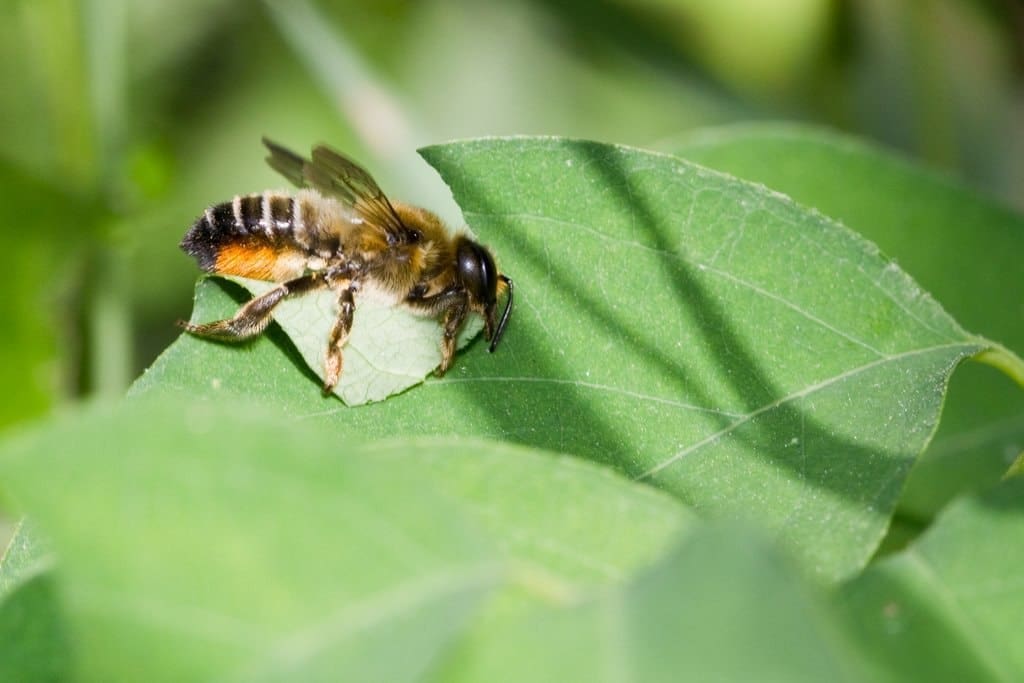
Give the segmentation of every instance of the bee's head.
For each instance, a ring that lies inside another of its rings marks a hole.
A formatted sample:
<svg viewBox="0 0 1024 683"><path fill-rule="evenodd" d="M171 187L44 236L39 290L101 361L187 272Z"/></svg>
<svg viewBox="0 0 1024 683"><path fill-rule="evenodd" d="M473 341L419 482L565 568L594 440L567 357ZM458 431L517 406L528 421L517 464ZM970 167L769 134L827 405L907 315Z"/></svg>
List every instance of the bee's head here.
<svg viewBox="0 0 1024 683"><path fill-rule="evenodd" d="M486 338L490 341L489 351L493 352L497 347L511 313L512 299L512 280L498 271L492 256L485 247L467 238L462 238L458 241L456 253L458 277L468 295L470 309L479 313L484 317ZM495 315L499 291L508 288L508 300L500 320L495 326Z"/></svg>

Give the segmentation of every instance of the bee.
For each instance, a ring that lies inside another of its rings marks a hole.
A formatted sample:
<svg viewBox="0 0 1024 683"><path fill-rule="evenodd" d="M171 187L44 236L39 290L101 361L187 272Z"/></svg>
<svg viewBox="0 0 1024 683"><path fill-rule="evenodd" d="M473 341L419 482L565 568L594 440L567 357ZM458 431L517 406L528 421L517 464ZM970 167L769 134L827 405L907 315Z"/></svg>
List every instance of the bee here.
<svg viewBox="0 0 1024 683"><path fill-rule="evenodd" d="M206 209L187 232L180 245L206 272L272 281L280 285L244 304L232 318L203 324L179 323L190 334L225 341L241 341L260 335L269 325L275 307L284 299L328 288L336 294L339 312L326 342L324 392L331 392L343 372L343 351L359 299L370 294L421 315L437 317L442 327L440 376L451 367L457 334L470 313L482 315L490 353L498 347L512 310L513 281L498 270L490 250L462 233L450 233L439 217L426 209L389 200L368 172L352 159L324 145L314 146L309 160L264 137L268 164L300 189L294 193L269 191L242 196ZM497 302L506 289L508 297L500 319L496 322Z"/></svg>

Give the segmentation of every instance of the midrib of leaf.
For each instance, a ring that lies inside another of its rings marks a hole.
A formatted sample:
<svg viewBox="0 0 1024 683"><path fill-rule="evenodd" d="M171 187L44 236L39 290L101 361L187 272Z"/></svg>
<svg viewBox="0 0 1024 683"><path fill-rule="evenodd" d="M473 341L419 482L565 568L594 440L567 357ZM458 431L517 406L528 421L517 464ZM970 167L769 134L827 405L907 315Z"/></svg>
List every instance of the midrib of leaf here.
<svg viewBox="0 0 1024 683"><path fill-rule="evenodd" d="M962 349L965 353L977 346L965 344L945 344L908 351L890 356L885 356L869 363L849 370L827 379L807 386L797 391L755 409L719 431L685 448L636 477L641 480L650 477L686 456L707 446L758 416L838 383L879 366L936 351L951 349Z"/></svg>

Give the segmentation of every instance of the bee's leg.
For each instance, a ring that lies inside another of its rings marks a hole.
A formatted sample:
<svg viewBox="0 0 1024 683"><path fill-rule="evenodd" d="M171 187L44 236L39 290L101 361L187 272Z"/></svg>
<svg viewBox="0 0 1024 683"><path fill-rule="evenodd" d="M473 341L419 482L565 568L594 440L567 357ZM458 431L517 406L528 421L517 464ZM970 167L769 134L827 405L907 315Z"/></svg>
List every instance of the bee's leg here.
<svg viewBox="0 0 1024 683"><path fill-rule="evenodd" d="M258 335L264 331L271 321L271 314L276 305L289 296L306 293L326 286L326 282L320 274L315 273L296 278L284 283L260 296L254 298L240 308L233 318L202 324L193 324L180 320L179 325L188 332L195 335L225 341L242 341Z"/></svg>
<svg viewBox="0 0 1024 683"><path fill-rule="evenodd" d="M340 290L338 302L339 306L339 314L331 331L328 344L325 365L324 393L330 393L338 383L343 367L343 358L342 349L346 342L351 329L355 307L352 286Z"/></svg>
<svg viewBox="0 0 1024 683"><path fill-rule="evenodd" d="M438 372L439 376L444 374L450 368L455 351L455 343L457 335L469 312L468 302L465 292L459 289L451 289L430 297L410 296L406 298L406 304L427 314L440 316L444 331L441 343L442 360Z"/></svg>
<svg viewBox="0 0 1024 683"><path fill-rule="evenodd" d="M455 344L457 335L465 320L469 309L466 300L454 300L451 305L444 311L443 322L444 331L441 343L442 359L438 372L439 376L444 375L450 367L455 351Z"/></svg>

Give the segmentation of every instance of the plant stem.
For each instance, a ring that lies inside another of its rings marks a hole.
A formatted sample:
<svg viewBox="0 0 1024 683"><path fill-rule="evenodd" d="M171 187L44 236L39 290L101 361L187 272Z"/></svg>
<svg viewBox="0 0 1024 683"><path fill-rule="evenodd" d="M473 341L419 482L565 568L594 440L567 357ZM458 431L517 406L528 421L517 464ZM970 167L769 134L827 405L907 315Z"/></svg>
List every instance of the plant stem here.
<svg viewBox="0 0 1024 683"><path fill-rule="evenodd" d="M999 344L994 344L973 357L975 361L986 364L999 370L1016 382L1024 390L1024 360L1008 349Z"/></svg>
<svg viewBox="0 0 1024 683"><path fill-rule="evenodd" d="M131 380L133 363L133 341L129 308L124 293L128 286L123 256L106 249L96 257L92 270L95 278L88 303L86 333L89 340L89 391L95 395L105 397L118 397L123 395Z"/></svg>

